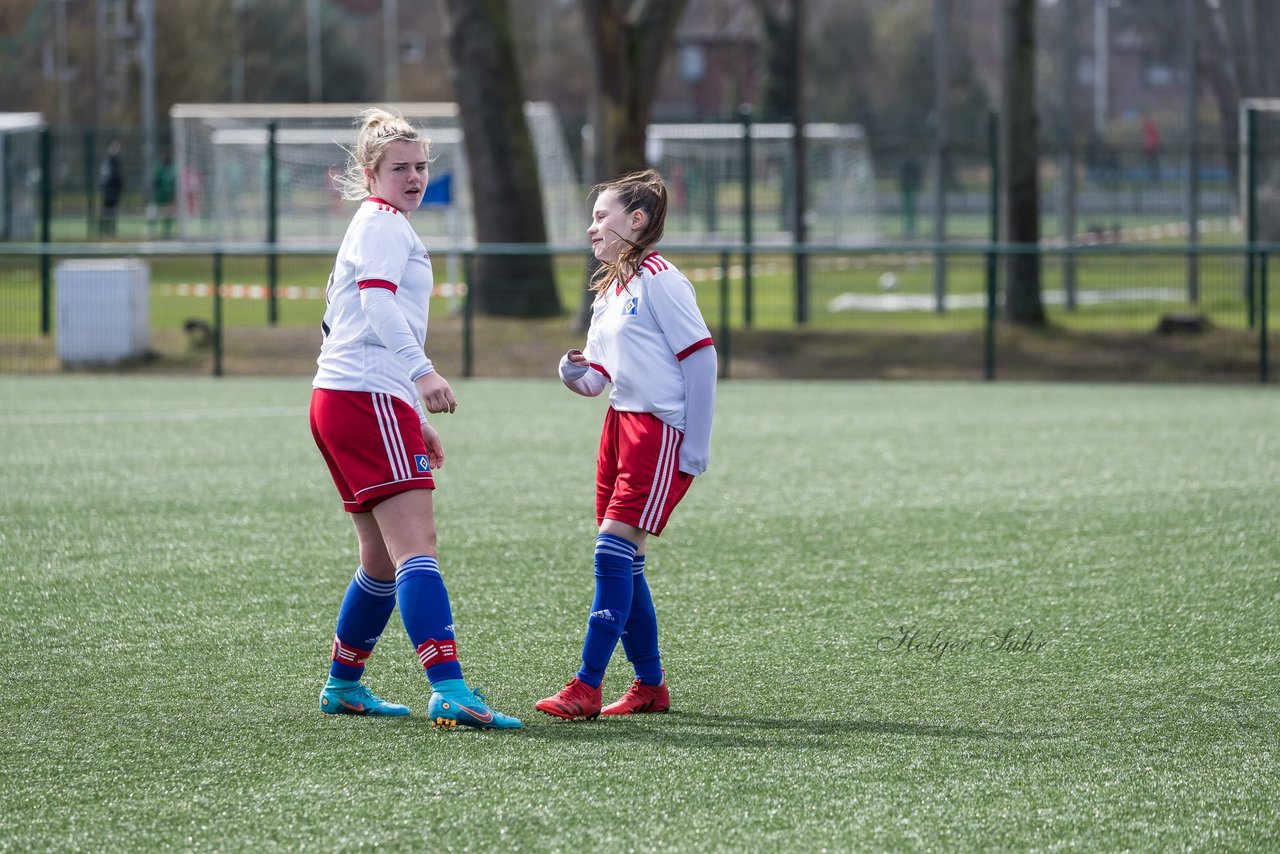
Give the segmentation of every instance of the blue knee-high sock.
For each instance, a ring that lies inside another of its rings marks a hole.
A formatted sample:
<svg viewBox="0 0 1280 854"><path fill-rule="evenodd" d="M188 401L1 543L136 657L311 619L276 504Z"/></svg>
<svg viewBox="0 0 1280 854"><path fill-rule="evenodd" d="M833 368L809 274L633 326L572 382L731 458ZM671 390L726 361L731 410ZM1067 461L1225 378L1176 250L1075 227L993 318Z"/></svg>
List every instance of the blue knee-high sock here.
<svg viewBox="0 0 1280 854"><path fill-rule="evenodd" d="M457 658L453 620L447 591L434 556L420 555L409 558L396 569L396 592L404 625L409 638L415 648L429 680L434 684L443 680L462 679L462 670Z"/></svg>
<svg viewBox="0 0 1280 854"><path fill-rule="evenodd" d="M645 555L639 553L634 559L632 569L633 595L630 613L621 638L621 642L628 659L632 664L637 678L645 685L660 685L663 678L658 642L658 628L655 610L649 587L644 574Z"/></svg>
<svg viewBox="0 0 1280 854"><path fill-rule="evenodd" d="M384 630L396 603L394 582L376 580L367 575L362 567L358 567L348 587L339 610L332 652L330 676L336 680L358 681L362 676L366 661Z"/></svg>
<svg viewBox="0 0 1280 854"><path fill-rule="evenodd" d="M594 560L596 588L582 653L583 664L576 677L591 687L599 686L629 614L633 595L632 564L636 551L635 544L613 534L601 533L597 536Z"/></svg>

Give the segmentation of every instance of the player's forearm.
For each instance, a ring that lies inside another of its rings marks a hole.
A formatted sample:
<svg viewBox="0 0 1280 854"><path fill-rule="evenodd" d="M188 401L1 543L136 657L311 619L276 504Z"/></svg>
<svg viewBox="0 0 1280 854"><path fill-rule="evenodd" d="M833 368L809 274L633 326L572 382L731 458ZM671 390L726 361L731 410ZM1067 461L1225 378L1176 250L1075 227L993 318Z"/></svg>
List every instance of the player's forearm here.
<svg viewBox="0 0 1280 854"><path fill-rule="evenodd" d="M585 363L576 363L570 360L568 352L561 359L559 365L559 374L562 381L569 389L581 395L591 397L598 396L603 390L606 384L606 379L601 373Z"/></svg>
<svg viewBox="0 0 1280 854"><path fill-rule="evenodd" d="M385 347L393 352L408 370L410 379L415 380L433 371L433 366L413 334L391 291L381 287L367 287L360 290L360 300L362 309L373 330Z"/></svg>
<svg viewBox="0 0 1280 854"><path fill-rule="evenodd" d="M714 346L707 346L691 354L680 362L685 382L686 407L685 430L680 449L679 467L681 471L696 476L706 471L709 464L710 444L714 412L718 364Z"/></svg>

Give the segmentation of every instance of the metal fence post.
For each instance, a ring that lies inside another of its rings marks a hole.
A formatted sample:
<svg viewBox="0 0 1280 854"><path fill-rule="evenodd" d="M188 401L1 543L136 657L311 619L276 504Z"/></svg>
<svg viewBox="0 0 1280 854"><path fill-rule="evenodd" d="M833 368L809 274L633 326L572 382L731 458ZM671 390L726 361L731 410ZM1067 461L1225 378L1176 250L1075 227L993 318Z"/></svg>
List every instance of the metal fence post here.
<svg viewBox="0 0 1280 854"><path fill-rule="evenodd" d="M808 241L808 227L806 217L808 205L808 154L804 90L806 65L804 45L805 23L805 5L803 0L790 0L790 30L792 57L790 87L790 117L793 128L792 143L792 166L794 185L793 200L793 242L799 247L793 257L795 284L795 320L798 325L807 325L810 319L809 256L801 249Z"/></svg>
<svg viewBox="0 0 1280 854"><path fill-rule="evenodd" d="M1076 76L1071 70L1077 67L1077 40L1073 22L1077 20L1074 0L1065 0L1063 7L1063 19L1066 23L1062 36L1063 44L1062 68L1068 70L1062 73L1062 97L1065 108L1065 118L1063 122L1063 140L1061 189L1063 242L1068 251L1063 258L1062 271L1066 310L1074 312L1077 308L1077 280L1076 255L1070 251L1075 244L1078 192L1076 172L1075 124L1073 120L1075 113Z"/></svg>
<svg viewBox="0 0 1280 854"><path fill-rule="evenodd" d="M213 269L212 273L213 283L213 310L212 337L214 362L213 367L213 376L218 377L223 376L223 317L222 294L223 256L221 252L214 252L213 257Z"/></svg>
<svg viewBox="0 0 1280 854"><path fill-rule="evenodd" d="M51 130L46 125L40 132L41 214L41 242L47 245L51 242L51 226L53 197L52 142ZM47 336L51 330L51 257L47 251L41 253L40 260L41 291L40 300L40 324L41 334Z"/></svg>
<svg viewBox="0 0 1280 854"><path fill-rule="evenodd" d="M277 133L277 122L268 122L267 158L267 240L271 250L268 256L268 323L274 327L278 321L277 287L278 279L278 255L276 251L277 238L278 186Z"/></svg>
<svg viewBox="0 0 1280 854"><path fill-rule="evenodd" d="M93 127L87 127L83 134L84 155L86 211L86 239L92 240L96 233L96 216L95 218L97 180L95 150L95 133Z"/></svg>
<svg viewBox="0 0 1280 854"><path fill-rule="evenodd" d="M1000 180L998 138L998 116L993 110L988 116L988 144L991 173L990 190L989 248L985 261L986 308L984 323L984 379L991 381L996 378L996 349L995 334L997 299L997 261L995 247L999 242L1000 200Z"/></svg>
<svg viewBox="0 0 1280 854"><path fill-rule="evenodd" d="M935 134L933 204L933 240L935 245L933 271L933 291L936 315L944 315L946 310L948 256L943 245L947 238L947 187L950 145L947 100L949 55L948 22L948 5L945 0L934 0L933 9L934 83L934 128Z"/></svg>
<svg viewBox="0 0 1280 854"><path fill-rule="evenodd" d="M1256 293L1255 288L1256 258L1254 247L1258 237L1257 220L1257 160L1256 110L1252 106L1244 110L1244 124L1243 131L1245 147L1244 198L1246 222L1245 240L1247 245L1245 295L1248 329L1254 329L1256 324Z"/></svg>
<svg viewBox="0 0 1280 854"><path fill-rule="evenodd" d="M719 375L721 379L729 378L730 344L730 288L729 267L730 257L728 251L722 251L720 258L720 310L719 314L720 326L719 340L717 349L720 357L719 364Z"/></svg>
<svg viewBox="0 0 1280 854"><path fill-rule="evenodd" d="M1264 384L1269 382L1268 316L1268 256L1267 252L1261 252L1258 257L1259 265L1259 298L1260 382Z"/></svg>
<svg viewBox="0 0 1280 854"><path fill-rule="evenodd" d="M743 136L742 151L742 185L741 189L743 212L742 222L744 251L743 255L744 297L743 319L745 327L750 328L753 323L753 288L751 267L753 263L752 251L753 233L753 147L751 131L752 109L749 104L743 104L740 109Z"/></svg>
<svg viewBox="0 0 1280 854"><path fill-rule="evenodd" d="M474 280L474 252L466 251L463 256L464 283L462 337L462 348L463 376L470 378L473 374L473 289L472 284Z"/></svg>
<svg viewBox="0 0 1280 854"><path fill-rule="evenodd" d="M0 239L7 240L13 236L13 196L11 187L13 168L12 143L6 139L0 139L0 221L3 225L0 229Z"/></svg>
<svg viewBox="0 0 1280 854"><path fill-rule="evenodd" d="M1197 0L1183 0L1183 63L1185 80L1187 141L1186 162L1186 182L1184 203L1187 228L1188 255L1186 259L1188 302L1198 306L1200 302L1199 276L1200 258L1195 250L1199 242L1199 159L1198 155L1199 135L1197 110L1199 90L1199 78L1197 68Z"/></svg>

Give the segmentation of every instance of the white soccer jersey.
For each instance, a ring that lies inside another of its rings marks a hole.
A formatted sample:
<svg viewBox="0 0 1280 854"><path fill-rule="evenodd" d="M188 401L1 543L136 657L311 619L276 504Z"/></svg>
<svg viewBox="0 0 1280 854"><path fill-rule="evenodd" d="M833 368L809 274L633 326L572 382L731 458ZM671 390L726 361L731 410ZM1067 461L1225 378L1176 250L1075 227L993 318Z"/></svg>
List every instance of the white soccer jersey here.
<svg viewBox="0 0 1280 854"><path fill-rule="evenodd" d="M624 286L612 285L597 297L584 351L589 363L611 381L610 405L621 412L650 412L675 429L685 431L686 423L685 382L679 362L697 350L714 343L696 302L695 290L687 278L655 251L644 258L635 276Z"/></svg>
<svg viewBox="0 0 1280 854"><path fill-rule="evenodd" d="M394 291L395 300L420 348L425 344L433 276L429 254L404 214L379 199L364 200L349 225L336 258L326 291L327 306L323 323L324 337L313 387L339 390L385 392L400 398L416 408L420 398L404 363L382 343L366 317L360 301L360 282L375 282Z"/></svg>

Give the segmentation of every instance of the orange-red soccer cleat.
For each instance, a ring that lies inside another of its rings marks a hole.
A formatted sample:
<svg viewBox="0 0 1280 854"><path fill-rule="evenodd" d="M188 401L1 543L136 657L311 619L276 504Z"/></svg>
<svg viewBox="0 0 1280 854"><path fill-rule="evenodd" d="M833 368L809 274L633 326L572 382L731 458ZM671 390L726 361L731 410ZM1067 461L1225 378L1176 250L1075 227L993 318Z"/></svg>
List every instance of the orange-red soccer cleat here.
<svg viewBox="0 0 1280 854"><path fill-rule="evenodd" d="M600 687L592 688L575 677L568 682L556 695L542 699L535 704L535 708L550 715L568 720L574 720L579 718L594 719L601 713L602 700Z"/></svg>
<svg viewBox="0 0 1280 854"><path fill-rule="evenodd" d="M655 686L645 685L637 678L623 696L603 709L601 715L619 715L667 712L670 706L669 692L664 674L662 684Z"/></svg>

